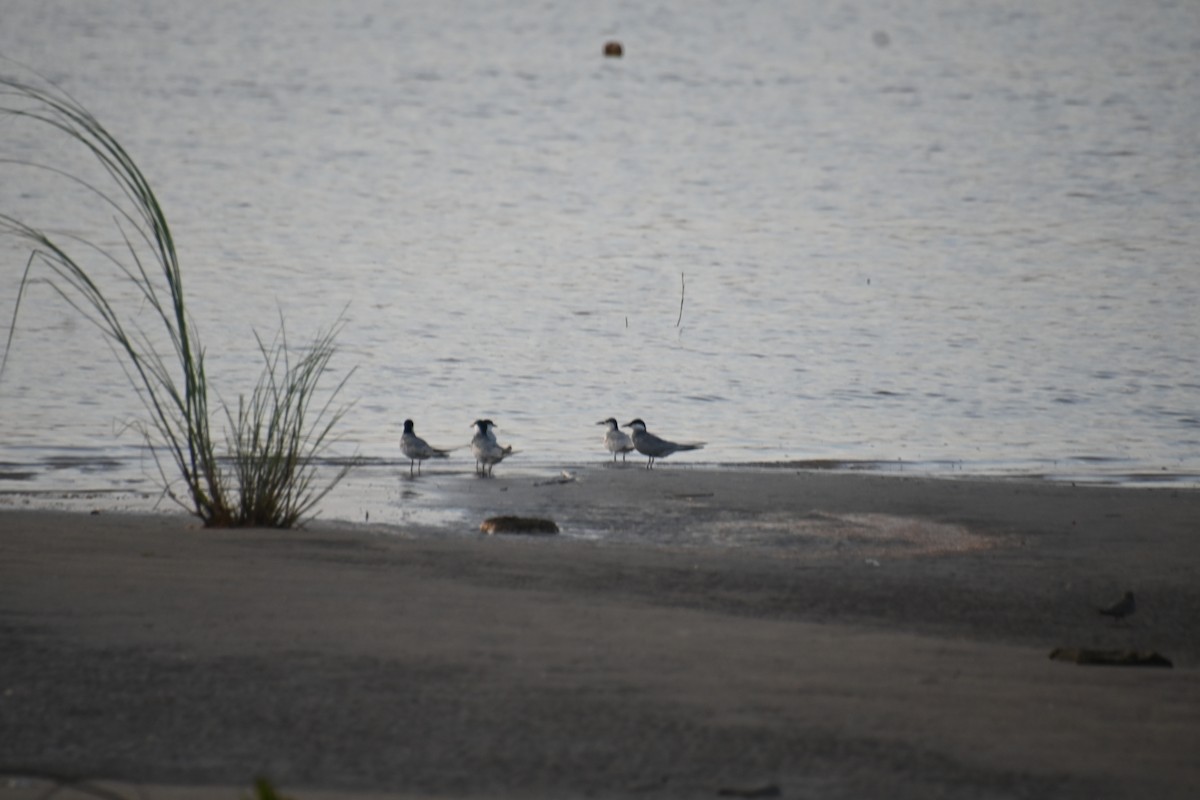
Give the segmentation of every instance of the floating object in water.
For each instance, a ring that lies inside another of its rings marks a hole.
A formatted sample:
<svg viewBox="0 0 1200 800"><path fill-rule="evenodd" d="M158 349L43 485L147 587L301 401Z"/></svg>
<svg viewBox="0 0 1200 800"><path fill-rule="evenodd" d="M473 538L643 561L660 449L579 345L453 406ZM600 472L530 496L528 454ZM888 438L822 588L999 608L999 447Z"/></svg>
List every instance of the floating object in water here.
<svg viewBox="0 0 1200 800"><path fill-rule="evenodd" d="M603 53L605 57L618 58L623 57L623 46L619 41L611 40L604 44Z"/></svg>

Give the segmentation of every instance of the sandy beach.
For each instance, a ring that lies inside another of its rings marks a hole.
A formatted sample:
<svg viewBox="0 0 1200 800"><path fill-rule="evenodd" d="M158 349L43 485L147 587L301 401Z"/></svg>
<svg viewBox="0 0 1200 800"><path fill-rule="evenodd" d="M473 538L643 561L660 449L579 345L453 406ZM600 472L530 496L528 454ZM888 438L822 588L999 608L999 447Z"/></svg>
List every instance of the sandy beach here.
<svg viewBox="0 0 1200 800"><path fill-rule="evenodd" d="M93 778L131 798L242 798L257 775L294 797L761 797L814 798L1194 797L1200 788L1200 492L1186 489L1119 489L1007 480L954 480L778 469L684 469L673 465L658 470L586 468L567 484L501 475L493 480L420 478L466 514L462 525L396 527L317 522L300 531L203 530L187 516L2 510L0 524L0 800L39 797L55 778ZM1059 647L1155 651L1172 660L1173 668L1082 666L1048 658ZM488 537L476 532L482 518L507 512L552 517L564 530L555 537ZM1136 592L1137 612L1120 621L1096 613L1127 590Z"/></svg>

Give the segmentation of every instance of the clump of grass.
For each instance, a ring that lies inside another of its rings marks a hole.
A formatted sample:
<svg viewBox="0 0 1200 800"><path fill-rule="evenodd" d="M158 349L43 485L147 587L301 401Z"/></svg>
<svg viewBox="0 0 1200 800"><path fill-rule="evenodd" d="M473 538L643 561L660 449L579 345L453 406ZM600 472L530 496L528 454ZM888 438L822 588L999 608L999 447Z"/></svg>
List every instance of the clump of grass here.
<svg viewBox="0 0 1200 800"><path fill-rule="evenodd" d="M14 159L0 159L0 163L45 170L82 187L111 212L124 248L115 252L86 239L29 226L9 213L0 212L0 234L11 234L30 245L0 366L2 374L10 350L24 293L36 268L49 269L51 288L106 336L148 413L150 422L135 423L154 456L166 493L210 527L247 526L291 527L304 517L346 474L353 464L347 462L322 484L317 482L317 466L332 441L331 431L347 410L332 406L350 374L334 388L324 403L313 407L319 385L329 369L341 320L298 352L289 347L283 326L269 345L255 334L265 367L249 399L240 396L236 412L224 405L229 455L217 453L210 415L205 353L187 309L180 265L167 219L148 181L129 154L93 115L57 86L0 76L0 114L45 126L83 148L97 160L116 188L106 190L57 166ZM167 357L127 311L111 302L98 271L80 253L116 268L118 279L136 287L139 304L152 310L157 340L171 343ZM166 460L179 477L168 479Z"/></svg>
<svg viewBox="0 0 1200 800"><path fill-rule="evenodd" d="M334 341L341 324L318 335L293 364L282 317L276 339L268 345L256 334L256 341L266 366L249 398L240 398L236 415L226 406L226 415L230 422L229 450L238 488L238 524L292 527L316 505L352 467L352 463L344 464L333 482L317 484L311 454L324 450L333 429L346 410L330 408L349 376L336 386L310 424L310 405L335 352Z"/></svg>

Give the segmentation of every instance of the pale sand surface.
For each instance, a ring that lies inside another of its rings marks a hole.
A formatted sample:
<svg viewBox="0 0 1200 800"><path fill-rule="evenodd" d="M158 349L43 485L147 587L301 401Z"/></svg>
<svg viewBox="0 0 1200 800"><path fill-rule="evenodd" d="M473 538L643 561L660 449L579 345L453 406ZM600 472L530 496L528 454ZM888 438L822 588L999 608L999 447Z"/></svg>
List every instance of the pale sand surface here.
<svg viewBox="0 0 1200 800"><path fill-rule="evenodd" d="M126 798L242 798L255 775L265 775L294 797L715 797L722 788L777 787L784 798L1196 797L1200 789L1200 493L1193 490L1127 490L1009 481L940 480L776 470L584 469L575 483L538 485L526 476L474 481L428 475L410 488L436 487L446 503L465 509L467 522L451 530L320 523L301 531L201 531L188 517L0 510L0 772L71 775L115 781ZM1055 646L1155 649L1173 660L1175 669L1083 667L1047 659ZM484 537L472 532L485 515L516 512L554 517L566 532L557 538ZM1094 611L1129 588L1138 596L1138 613L1117 624ZM0 800L42 796L47 783L0 777Z"/></svg>

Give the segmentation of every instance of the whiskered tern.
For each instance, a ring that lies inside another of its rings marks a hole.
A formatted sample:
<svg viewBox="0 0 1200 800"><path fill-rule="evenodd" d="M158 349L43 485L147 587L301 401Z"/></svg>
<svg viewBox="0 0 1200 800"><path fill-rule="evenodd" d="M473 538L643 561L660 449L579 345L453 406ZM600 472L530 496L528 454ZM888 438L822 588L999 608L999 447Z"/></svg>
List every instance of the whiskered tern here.
<svg viewBox="0 0 1200 800"><path fill-rule="evenodd" d="M613 455L613 461L615 464L617 454L621 454L623 462L627 453L634 450L634 445L630 436L619 429L616 419L611 417L595 424L600 425L607 425L609 429L605 432L604 439L605 446Z"/></svg>
<svg viewBox="0 0 1200 800"><path fill-rule="evenodd" d="M647 469L652 468L655 460L666 457L676 452L700 449L705 445L701 443L694 443L688 444L672 442L661 438L647 431L644 421L638 418L623 426L632 429L631 439L635 449L640 453L648 457Z"/></svg>
<svg viewBox="0 0 1200 800"><path fill-rule="evenodd" d="M512 445L506 447L499 445L493 432L494 422L489 419L477 420L472 425L477 429L470 444L476 460L476 470L479 475L491 475L495 464L500 462L507 456L513 453Z"/></svg>
<svg viewBox="0 0 1200 800"><path fill-rule="evenodd" d="M407 418L404 422L404 430L400 442L400 447L403 454L410 459L410 475L412 475L415 464L419 475L420 469L420 462L429 458L448 458L450 450L432 447L422 438L415 434L413 420Z"/></svg>

